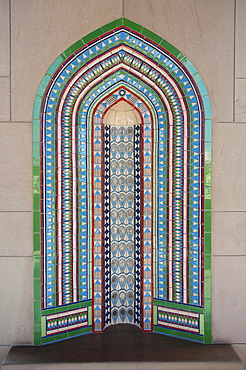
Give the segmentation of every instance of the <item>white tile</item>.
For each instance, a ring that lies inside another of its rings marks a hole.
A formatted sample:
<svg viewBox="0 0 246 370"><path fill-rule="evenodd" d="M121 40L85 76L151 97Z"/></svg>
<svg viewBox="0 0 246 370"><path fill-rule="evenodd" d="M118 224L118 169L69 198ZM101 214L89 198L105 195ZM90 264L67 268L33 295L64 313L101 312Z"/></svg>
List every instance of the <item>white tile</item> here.
<svg viewBox="0 0 246 370"><path fill-rule="evenodd" d="M0 3L0 76L9 76L10 74L10 37L9 16L9 0L1 0Z"/></svg>
<svg viewBox="0 0 246 370"><path fill-rule="evenodd" d="M31 123L0 123L0 174L1 172L0 181L0 211L32 211L32 127Z"/></svg>
<svg viewBox="0 0 246 370"><path fill-rule="evenodd" d="M213 256L213 269L212 274L213 278L212 291L212 325L213 341L216 342L241 343L246 343L246 318L245 314L246 300L246 256Z"/></svg>
<svg viewBox="0 0 246 370"><path fill-rule="evenodd" d="M235 121L238 122L246 122L246 78L244 79L236 79L235 82Z"/></svg>
<svg viewBox="0 0 246 370"><path fill-rule="evenodd" d="M65 50L84 36L98 28L122 16L122 0L105 0L101 1L95 0L86 1L70 0L68 5L67 0L48 0L42 1L38 0L26 1L14 0L11 5L12 19L12 66L11 70L12 78L12 119L16 121L27 121L31 120L32 114L33 103L37 89L46 71L56 58Z"/></svg>
<svg viewBox="0 0 246 370"><path fill-rule="evenodd" d="M10 119L10 78L8 77L0 77L0 97L1 95L0 104L0 121L9 121Z"/></svg>
<svg viewBox="0 0 246 370"><path fill-rule="evenodd" d="M0 212L0 223L1 227L0 236L0 256L33 256L33 246L32 223L32 212Z"/></svg>
<svg viewBox="0 0 246 370"><path fill-rule="evenodd" d="M246 77L246 57L245 59L246 51L246 21L245 23L246 15L246 1L244 0L236 0L236 30L235 41L236 39L235 48L235 71L236 77Z"/></svg>
<svg viewBox="0 0 246 370"><path fill-rule="evenodd" d="M246 255L246 212L213 212L212 221L212 231L213 229L212 237L213 255Z"/></svg>
<svg viewBox="0 0 246 370"><path fill-rule="evenodd" d="M246 124L226 123L218 123L213 125L213 141L212 192L212 203L213 211L246 211L246 173L245 169L246 157Z"/></svg>
<svg viewBox="0 0 246 370"><path fill-rule="evenodd" d="M180 50L195 66L206 84L212 103L214 121L229 122L233 121L233 97L234 75L234 1L230 0L177 0L173 1L167 0L124 0L124 13L125 17L149 29L159 35Z"/></svg>
<svg viewBox="0 0 246 370"><path fill-rule="evenodd" d="M29 344L33 342L33 259L30 257L0 257L0 298L0 313L1 311L0 320L0 342L2 345L21 344Z"/></svg>

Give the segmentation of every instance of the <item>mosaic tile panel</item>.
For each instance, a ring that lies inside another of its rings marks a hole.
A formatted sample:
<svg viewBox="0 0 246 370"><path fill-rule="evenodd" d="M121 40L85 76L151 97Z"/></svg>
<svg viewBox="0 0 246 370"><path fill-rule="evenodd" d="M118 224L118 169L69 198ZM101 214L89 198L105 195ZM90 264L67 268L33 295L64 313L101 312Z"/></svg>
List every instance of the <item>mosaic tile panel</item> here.
<svg viewBox="0 0 246 370"><path fill-rule="evenodd" d="M153 34L153 41L139 33L139 26L122 18L116 22L120 26L95 39L85 38L81 49L72 48L73 53L66 51L54 65L45 77L45 88L39 88L34 111L34 133L40 120L40 154L34 141L34 173L41 171L40 179L34 176L34 194L35 204L40 201L40 224L35 235L35 284L41 284L42 297L36 292L36 308L39 303L45 315L62 306L69 308L76 304L93 304L86 330L90 330L90 321L94 331L102 331L105 325L115 322L133 322L145 330L153 330L194 340L209 342L211 335L209 314L204 324L204 332L185 329L189 336L169 323L163 326L157 312L178 309L189 312L195 317L198 309L200 314L210 309L211 299L209 286L204 290L204 280L210 278L210 266L204 271L204 257L208 259L210 252L210 236L211 184L204 185L204 172L211 163L211 137L205 137L205 117L207 133L211 124L211 112L207 92L196 70L182 54L163 40ZM127 189L135 199L132 203L128 200L125 207L114 209L111 197L118 197L129 184L123 180L117 191L113 187L111 133L109 128L102 124L104 113L122 97L137 110L142 118L142 124L135 126L131 144L134 148L134 168L132 173L121 175L134 179L134 190ZM126 275L132 276L135 284L121 292L115 292L111 282L116 254L119 259L116 263L119 277L127 269ZM123 211L136 214L134 220L119 224L116 234L112 230L123 219ZM124 297L113 299L113 293L124 293L127 297L128 290L133 292L133 300ZM134 254L119 245L134 243ZM114 322L113 306L119 314ZM40 327L40 318L37 313L36 328ZM132 309L134 313L134 320L127 312ZM120 218L114 217L114 212L122 214ZM132 260L132 271L126 262ZM204 209L209 216L204 219ZM158 308L152 301L158 301Z"/></svg>

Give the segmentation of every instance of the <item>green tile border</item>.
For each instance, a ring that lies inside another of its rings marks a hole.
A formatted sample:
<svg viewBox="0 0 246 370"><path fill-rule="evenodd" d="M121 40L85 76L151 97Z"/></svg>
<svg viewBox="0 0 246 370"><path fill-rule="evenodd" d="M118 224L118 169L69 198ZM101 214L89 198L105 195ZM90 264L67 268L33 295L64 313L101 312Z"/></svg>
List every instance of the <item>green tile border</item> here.
<svg viewBox="0 0 246 370"><path fill-rule="evenodd" d="M183 310L189 312L200 313L201 315L204 311L204 309L205 308L192 305L188 305L175 302L159 300L160 299L154 299L154 305L156 306L170 308L179 310Z"/></svg>
<svg viewBox="0 0 246 370"><path fill-rule="evenodd" d="M212 113L210 101L206 87L201 77L191 62L175 47L155 33L126 18L122 17L99 28L88 34L73 44L57 57L48 69L39 85L33 107L33 190L34 230L34 297L35 295L34 310L35 321L34 328L34 341L36 345L41 344L41 327L40 322L37 322L40 310L38 307L38 301L40 305L40 226L38 220L40 216L40 191L39 187L40 171L40 149L39 145L40 135L40 123L42 100L54 73L62 66L66 59L72 55L79 49L96 38L101 37L104 33L109 32L123 25L158 44L179 60L193 77L199 90L204 105L205 121L205 173L209 174L209 181L206 182L204 202L205 206L205 235L204 239L205 245L205 254L211 254L211 167L212 149ZM205 337L205 343L211 343L211 261L206 259L205 288L205 321L204 325ZM166 303L166 307L176 308L179 306L175 303ZM194 306L190 306L183 305L183 309L189 311L190 307L194 308ZM194 334L191 340L197 340ZM56 340L63 339L57 335Z"/></svg>

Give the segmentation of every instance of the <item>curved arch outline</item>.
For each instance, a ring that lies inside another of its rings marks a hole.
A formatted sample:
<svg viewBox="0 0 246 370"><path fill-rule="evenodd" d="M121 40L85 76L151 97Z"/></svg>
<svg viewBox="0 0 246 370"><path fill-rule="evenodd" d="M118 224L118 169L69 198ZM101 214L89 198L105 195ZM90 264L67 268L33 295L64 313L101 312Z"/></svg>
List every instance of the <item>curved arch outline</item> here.
<svg viewBox="0 0 246 370"><path fill-rule="evenodd" d="M117 45L117 31L121 32L123 40L119 40L119 43L125 41L124 37L136 37L137 43L132 50L133 56L139 55L139 49L145 47L151 49L152 45L154 50L165 50L171 61L173 60L193 81L196 100L200 102L203 106L205 119L202 119L202 126L206 121L206 127L205 136L200 136L201 144L201 153L205 151L205 162L201 164L201 168L200 176L204 177L204 172L211 172L211 108L207 91L197 71L184 55L172 46L155 34L124 18L121 18L113 23L105 26L80 40L59 56L49 69L43 79L38 90L34 105L33 118L33 146L34 200L34 218L36 221L34 230L35 272L35 286L41 284L40 269L40 256L42 252L40 249L40 237L44 228L43 219L40 215L40 203L43 198L43 187L39 189L40 170L44 164L43 161L48 159L39 144L40 137L44 137L44 133L42 129L42 124L40 129L40 117L42 119L43 112L49 112L49 105L50 101L45 102L45 97L50 86L55 83L52 79L61 76L61 72L67 71L67 76L71 72L68 68L72 61L76 64L76 57L80 52L86 64L88 60L93 61L97 61L97 57L91 59L90 50L91 46L96 54L96 42L105 43L104 50L106 51L108 47L106 40L111 31L114 30L114 37ZM200 336L190 334L188 338L194 340L203 341L207 343L211 341L211 318L210 314L206 314L207 320L204 324L204 312L210 312L211 300L210 291L211 277L209 273L210 267L209 260L211 231L210 227L211 219L211 184L208 177L205 187L201 189L201 199L203 202L205 197L204 207L201 203L205 215L204 222L200 224L201 229L205 228L205 237L202 241L205 255L207 254L207 263L206 276L202 275L199 277L201 282L205 281L206 287L207 296L202 297L202 310L199 306L195 311L194 320L198 319L203 329L199 334ZM35 320L36 332L45 332L44 325L44 316L40 318L40 298L38 292L38 288L35 289ZM163 64L163 60L157 60L157 53L153 52L153 56L152 60L155 66ZM165 68L173 79L175 72L169 64ZM49 338L40 339L36 337L35 344L50 342ZM156 302L155 311L155 315L161 315L157 306L160 306L160 302ZM163 329L158 331L173 335L171 331L167 329ZM167 311L172 312L172 306L167 304ZM69 79L65 77L64 80L67 85ZM192 143L192 147L195 151L196 144ZM185 315L185 307L180 307ZM179 77L178 87L180 88L180 79ZM189 104L194 104L191 98ZM128 45L126 49L132 47ZM151 69L151 73L156 74ZM54 101L57 98L53 96ZM204 269L202 271L204 275Z"/></svg>

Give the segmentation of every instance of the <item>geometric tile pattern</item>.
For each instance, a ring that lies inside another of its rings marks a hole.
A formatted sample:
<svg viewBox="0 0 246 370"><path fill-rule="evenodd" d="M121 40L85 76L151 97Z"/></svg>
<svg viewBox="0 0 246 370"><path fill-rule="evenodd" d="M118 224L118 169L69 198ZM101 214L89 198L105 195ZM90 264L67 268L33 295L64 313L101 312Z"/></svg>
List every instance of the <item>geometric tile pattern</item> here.
<svg viewBox="0 0 246 370"><path fill-rule="evenodd" d="M145 330L153 330L153 298L158 299L158 312L170 304L187 305L194 318L196 310L209 304L210 295L205 296L204 283L210 278L209 267L205 275L204 266L209 266L209 251L203 241L210 236L211 184L205 178L204 171L210 164L211 154L210 136L205 137L205 117L208 129L210 114L207 93L195 69L182 54L173 49L173 54L165 42L154 35L124 25L125 19L122 23L79 45L64 54L54 71L47 76L48 83L40 100L40 193L41 283L42 289L41 306L47 317L47 312L62 306L69 308L73 305L92 301L92 330L99 331L112 322L133 322ZM137 109L142 119L142 124L134 127L134 132L121 140L113 136L112 129L102 125L103 113L123 96L126 101ZM134 179L133 187L123 181L116 190L113 184L113 157L112 144L120 145L126 138L134 149L134 155L130 158L134 163L134 170L124 177ZM118 278L132 276L135 286L125 285L122 292L113 289L114 263L118 266L115 272ZM124 197L131 193L135 199L134 203L119 203L115 209L110 200L114 196L119 197L121 191L125 191ZM134 219L128 218L114 234L114 229L127 211L135 213ZM154 324L154 330L163 325L157 320ZM125 297L132 291L133 299ZM128 247L133 242L132 255ZM132 265L132 269L127 265L128 258ZM115 212L123 216L114 218ZM116 320L112 310L117 310ZM119 260L113 263L116 254Z"/></svg>
<svg viewBox="0 0 246 370"><path fill-rule="evenodd" d="M52 335L64 332L65 331L78 329L87 325L88 324L87 319L87 308L82 308L84 309L70 311L57 314L51 315L46 316L46 335Z"/></svg>
<svg viewBox="0 0 246 370"><path fill-rule="evenodd" d="M158 309L158 325L176 329L190 332L199 333L199 314L193 313L186 311L176 310L168 308L162 309L164 308L160 307Z"/></svg>

